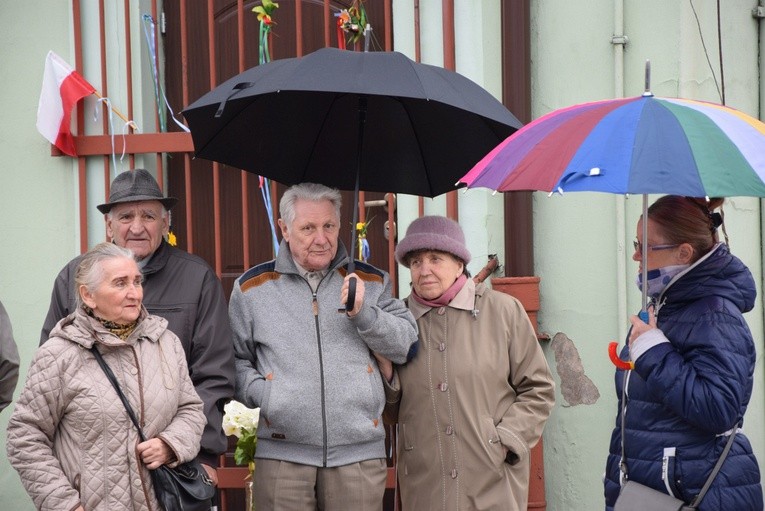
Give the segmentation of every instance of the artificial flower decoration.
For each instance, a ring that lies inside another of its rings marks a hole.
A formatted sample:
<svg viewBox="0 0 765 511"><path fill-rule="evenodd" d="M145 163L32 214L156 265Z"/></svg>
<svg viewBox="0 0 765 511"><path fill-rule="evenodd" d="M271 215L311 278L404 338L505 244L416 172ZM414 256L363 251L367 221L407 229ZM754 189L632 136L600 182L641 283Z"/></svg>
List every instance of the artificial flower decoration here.
<svg viewBox="0 0 765 511"><path fill-rule="evenodd" d="M374 217L372 217L366 222L359 222L356 224L356 228L357 234L359 237L366 237L369 224L370 224Z"/></svg>
<svg viewBox="0 0 765 511"><path fill-rule="evenodd" d="M173 231L171 230L170 229L167 236L167 240L168 244L174 247L177 246L177 238Z"/></svg>
<svg viewBox="0 0 765 511"><path fill-rule="evenodd" d="M224 406L224 415L222 423L224 433L229 436L237 436L237 442L233 460L239 465L248 465L251 473L254 471L254 463L257 440L257 430L260 412L260 408L250 409L238 401L232 400Z"/></svg>
<svg viewBox="0 0 765 511"><path fill-rule="evenodd" d="M255 456L257 440L257 429L259 421L260 408L250 409L240 402L233 400L224 406L224 414L222 422L224 433L228 436L237 436L237 441L234 456L235 463L239 465L247 465L249 472L245 479L245 507L247 511L255 511L253 496L253 478L255 467Z"/></svg>
<svg viewBox="0 0 765 511"><path fill-rule="evenodd" d="M336 15L338 18L338 25L342 28L346 27L351 22L351 18L348 9L343 9Z"/></svg>
<svg viewBox="0 0 765 511"><path fill-rule="evenodd" d="M366 222L358 222L356 225L356 231L358 239L358 259L367 262L371 254L371 251L369 243L367 239L367 229L374 217L372 217Z"/></svg>
<svg viewBox="0 0 765 511"><path fill-rule="evenodd" d="M279 4L270 0L262 0L261 5L254 7L251 11L257 13L258 20L262 22L267 25L271 25L273 23L271 15L275 9L279 7Z"/></svg>
<svg viewBox="0 0 765 511"><path fill-rule="evenodd" d="M362 36L368 23L366 12L362 1L356 0L348 9L344 9L335 14L338 18L337 24L339 29L338 33L339 37L341 31L348 35L348 42L352 44L356 43ZM346 43L345 38L338 37L338 44L344 49Z"/></svg>

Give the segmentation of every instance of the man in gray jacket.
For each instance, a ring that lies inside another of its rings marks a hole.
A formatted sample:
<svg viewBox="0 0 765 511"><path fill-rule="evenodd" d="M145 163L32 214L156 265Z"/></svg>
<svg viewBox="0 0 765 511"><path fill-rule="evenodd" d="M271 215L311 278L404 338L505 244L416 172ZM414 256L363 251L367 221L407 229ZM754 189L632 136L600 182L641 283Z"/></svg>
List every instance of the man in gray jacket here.
<svg viewBox="0 0 765 511"><path fill-rule="evenodd" d="M217 485L217 477L213 468L218 466L218 456L227 449L227 440L222 428L223 405L234 396L234 358L226 304L221 283L209 265L201 258L170 246L164 239L169 229L169 210L178 200L172 197L164 197L154 177L146 169L136 169L119 174L111 184L109 202L96 207L106 215L107 236L115 243L133 251L143 274L143 304L150 313L168 319L168 328L180 338L186 354L190 375L196 391L204 404L204 411L208 422L203 433L199 458ZM44 343L57 322L74 311L76 307L74 272L81 258L77 257L65 266L56 278L52 294L50 307L41 334L40 344Z"/></svg>
<svg viewBox="0 0 765 511"><path fill-rule="evenodd" d="M340 192L318 184L306 183L289 188L280 202L280 226L283 239L276 259L251 268L236 281L228 311L234 336L236 360L236 398L248 407L261 407L254 481L255 508L290 511L322 509L357 511L380 510L385 489L386 469L382 413L386 400L375 354L401 364L417 339L416 323L402 301L392 297L389 274L359 261L354 274L346 274L347 252L338 239L340 223ZM347 300L349 278L358 278L354 307L348 312L338 312L338 306Z"/></svg>
<svg viewBox="0 0 765 511"><path fill-rule="evenodd" d="M12 400L14 391L18 380L20 360L16 344L13 337L12 327L6 311L1 302L0 304L0 412L10 404Z"/></svg>

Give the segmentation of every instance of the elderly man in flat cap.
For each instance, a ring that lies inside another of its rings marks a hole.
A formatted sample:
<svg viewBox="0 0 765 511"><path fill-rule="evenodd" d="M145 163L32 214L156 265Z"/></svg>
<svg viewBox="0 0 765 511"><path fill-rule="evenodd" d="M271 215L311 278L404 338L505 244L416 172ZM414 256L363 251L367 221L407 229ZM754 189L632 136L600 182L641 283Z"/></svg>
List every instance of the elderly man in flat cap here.
<svg viewBox="0 0 765 511"><path fill-rule="evenodd" d="M203 433L199 458L217 484L214 468L218 466L218 455L226 451L227 441L222 429L223 406L234 394L234 355L227 306L220 281L207 263L199 257L172 247L163 239L169 229L169 210L178 202L176 198L164 197L155 179L146 169L137 169L120 173L111 184L109 202L96 206L106 217L107 236L116 244L132 250L143 273L143 303L149 312L167 319L169 329L179 337L186 353L191 378L197 392L204 403L204 409L208 422ZM78 256L64 267L55 280L49 311L42 330L40 344L45 342L56 323L76 309L74 282L74 272L79 262Z"/></svg>

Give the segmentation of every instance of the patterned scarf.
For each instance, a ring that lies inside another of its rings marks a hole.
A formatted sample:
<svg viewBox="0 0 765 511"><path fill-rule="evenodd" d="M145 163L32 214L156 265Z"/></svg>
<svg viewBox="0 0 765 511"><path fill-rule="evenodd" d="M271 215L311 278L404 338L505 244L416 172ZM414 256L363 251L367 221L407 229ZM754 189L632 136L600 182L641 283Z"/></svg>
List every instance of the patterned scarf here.
<svg viewBox="0 0 765 511"><path fill-rule="evenodd" d="M111 333L123 340L124 342L135 329L138 323L138 319L126 325L121 324L98 317L91 308L86 305L82 305L87 315L95 319Z"/></svg>
<svg viewBox="0 0 765 511"><path fill-rule="evenodd" d="M672 265L647 271L647 295L656 300L675 276L689 268L690 264ZM642 272L637 275L636 282L638 289L642 291L643 287L642 276Z"/></svg>
<svg viewBox="0 0 765 511"><path fill-rule="evenodd" d="M464 286L467 281L467 278L463 273L442 295L433 300L428 300L419 296L413 288L411 296L419 303L433 308L437 308L448 305L452 300Z"/></svg>

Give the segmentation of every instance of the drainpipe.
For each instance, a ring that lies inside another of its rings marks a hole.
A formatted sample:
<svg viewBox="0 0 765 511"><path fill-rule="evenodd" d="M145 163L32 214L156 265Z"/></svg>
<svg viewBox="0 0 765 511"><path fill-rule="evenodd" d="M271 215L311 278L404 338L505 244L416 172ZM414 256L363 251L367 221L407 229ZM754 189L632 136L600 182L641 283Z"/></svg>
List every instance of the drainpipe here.
<svg viewBox="0 0 765 511"><path fill-rule="evenodd" d="M617 255L616 268L617 312L618 341L623 343L627 333L626 320L628 316L627 305L626 275L627 269L626 263L627 253L625 249L626 229L626 215L625 198L619 195L615 195ZM624 98L624 48L628 41L627 37L624 33L624 0L614 0L614 34L611 41L614 49L613 55L614 75L614 98Z"/></svg>
<svg viewBox="0 0 765 511"><path fill-rule="evenodd" d="M758 27L758 43L759 49L758 53L759 81L759 98L758 105L759 111L757 117L762 120L765 115L765 80L763 80L763 69L765 69L765 25L761 22L765 16L765 0L759 0L758 4L752 11L752 16L759 22ZM761 198L760 203L760 223L761 239L765 239L765 202ZM761 249L761 272L765 276L765 249ZM761 310L761 320L763 320L762 316L765 311ZM765 286L765 282L761 282L761 285Z"/></svg>

